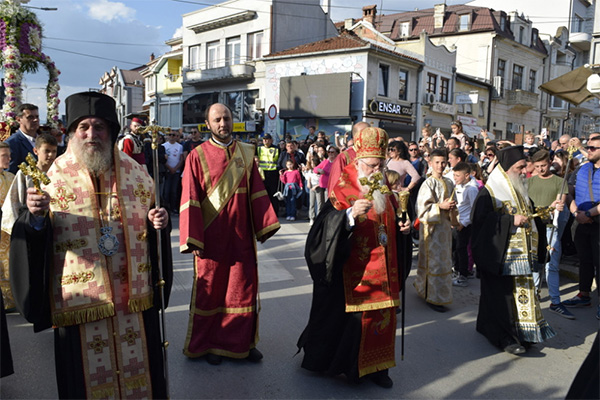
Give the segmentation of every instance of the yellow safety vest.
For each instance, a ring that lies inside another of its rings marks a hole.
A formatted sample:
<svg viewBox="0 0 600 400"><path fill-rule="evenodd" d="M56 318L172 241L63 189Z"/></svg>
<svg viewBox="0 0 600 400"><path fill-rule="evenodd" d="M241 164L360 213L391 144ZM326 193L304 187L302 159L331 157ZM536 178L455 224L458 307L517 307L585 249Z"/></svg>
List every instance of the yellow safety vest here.
<svg viewBox="0 0 600 400"><path fill-rule="evenodd" d="M263 146L258 147L259 168L265 171L275 171L277 168L277 162L279 155L279 149L273 146L267 148Z"/></svg>

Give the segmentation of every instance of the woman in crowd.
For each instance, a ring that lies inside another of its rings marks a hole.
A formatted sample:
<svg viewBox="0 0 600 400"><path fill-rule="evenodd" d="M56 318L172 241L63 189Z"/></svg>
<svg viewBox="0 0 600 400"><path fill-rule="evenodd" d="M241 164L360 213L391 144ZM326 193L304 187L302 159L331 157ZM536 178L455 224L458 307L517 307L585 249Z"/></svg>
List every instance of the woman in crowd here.
<svg viewBox="0 0 600 400"><path fill-rule="evenodd" d="M327 158L322 161L315 167L313 172L317 173L319 176L319 181L317 193L317 213L320 211L328 196L327 189L329 180L329 176L332 165L335 160L339 154L339 149L335 146L329 145L327 148Z"/></svg>
<svg viewBox="0 0 600 400"><path fill-rule="evenodd" d="M388 146L388 153L387 168L396 171L400 176L400 182L404 182L407 175L411 175L411 181L407 187L402 190L410 190L417 185L420 178L420 175L409 160L408 150L403 141L393 141Z"/></svg>

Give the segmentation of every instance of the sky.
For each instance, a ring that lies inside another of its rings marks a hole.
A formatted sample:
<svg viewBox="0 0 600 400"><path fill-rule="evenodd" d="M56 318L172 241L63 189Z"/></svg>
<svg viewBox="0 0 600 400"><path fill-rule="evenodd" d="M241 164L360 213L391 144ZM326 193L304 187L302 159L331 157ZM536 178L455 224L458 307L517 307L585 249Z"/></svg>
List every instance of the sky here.
<svg viewBox="0 0 600 400"><path fill-rule="evenodd" d="M170 48L163 43L177 35L182 26L182 15L200 9L223 2L218 0L31 0L26 5L36 13L43 26L43 50L56 64L61 73L59 83L61 87L60 95L61 103L60 113L64 115L64 99L73 93L100 87L98 83L101 76L116 66L122 69L135 68L148 62L151 52L158 56ZM362 15L362 6L377 3L379 13L388 14L429 8L444 0L331 0L331 17L335 23L351 17L359 19ZM46 114L45 100L46 72L42 65L37 74L25 75L24 101L38 105L43 121ZM56 7L57 11L36 10L32 7ZM243 0L244 5L250 9L252 2L266 0ZM465 3L466 1L445 0L448 5Z"/></svg>

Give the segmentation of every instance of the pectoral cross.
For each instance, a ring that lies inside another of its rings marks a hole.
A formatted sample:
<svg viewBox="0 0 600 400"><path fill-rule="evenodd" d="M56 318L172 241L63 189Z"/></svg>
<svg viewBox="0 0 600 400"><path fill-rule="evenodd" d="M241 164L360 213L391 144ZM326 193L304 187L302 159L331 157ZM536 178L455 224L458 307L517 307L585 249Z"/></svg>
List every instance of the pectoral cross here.
<svg viewBox="0 0 600 400"><path fill-rule="evenodd" d="M26 157L26 162L22 162L19 166L19 168L23 174L32 178L34 186L40 196L42 193L40 182L46 185L50 184L50 180L46 174L46 173L37 168L37 163L34 157L30 152Z"/></svg>
<svg viewBox="0 0 600 400"><path fill-rule="evenodd" d="M383 177L381 172L377 172L372 175L370 179L366 177L363 177L359 179L360 184L364 186L369 186L369 190L367 194L364 195L367 200L373 200L373 195L375 191L379 191L383 194L387 194L391 193L389 189L385 184L381 184Z"/></svg>

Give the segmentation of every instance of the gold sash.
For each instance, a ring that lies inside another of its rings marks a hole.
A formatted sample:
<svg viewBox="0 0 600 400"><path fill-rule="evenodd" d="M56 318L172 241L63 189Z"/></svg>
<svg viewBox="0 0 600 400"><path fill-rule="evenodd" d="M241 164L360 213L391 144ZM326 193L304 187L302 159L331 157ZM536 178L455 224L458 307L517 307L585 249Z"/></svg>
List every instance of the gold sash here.
<svg viewBox="0 0 600 400"><path fill-rule="evenodd" d="M235 146L234 152L231 159L219 180L215 185L209 188L206 198L202 201L201 206L205 230L210 225L219 214L237 190L245 173L250 174L253 163L254 151L254 146L239 142ZM206 160L206 156L201 146L196 147L201 162L203 166L207 165ZM210 181L206 182L208 188Z"/></svg>

